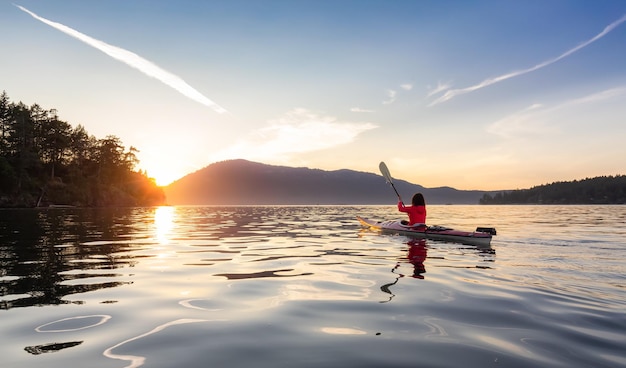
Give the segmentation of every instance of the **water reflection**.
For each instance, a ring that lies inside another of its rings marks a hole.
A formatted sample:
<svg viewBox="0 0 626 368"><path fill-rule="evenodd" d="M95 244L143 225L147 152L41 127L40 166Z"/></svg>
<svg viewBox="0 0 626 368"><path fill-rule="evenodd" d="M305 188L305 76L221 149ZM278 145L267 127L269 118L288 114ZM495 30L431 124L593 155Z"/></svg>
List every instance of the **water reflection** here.
<svg viewBox="0 0 626 368"><path fill-rule="evenodd" d="M55 343L44 344L33 346L28 346L23 349L31 354L36 355L47 353L55 352L60 350L77 346L83 343L83 341L71 341L73 342Z"/></svg>
<svg viewBox="0 0 626 368"><path fill-rule="evenodd" d="M154 215L154 221L155 233L157 241L161 244L165 244L169 243L174 221L175 213L175 208L170 206L164 206L156 208Z"/></svg>
<svg viewBox="0 0 626 368"><path fill-rule="evenodd" d="M35 328L35 331L44 333L45 332L50 333L65 332L76 331L94 327L104 324L111 319L111 315L90 315L88 316L79 316L66 318L44 324Z"/></svg>
<svg viewBox="0 0 626 368"><path fill-rule="evenodd" d="M333 249L314 250L331 240L353 234L355 225L353 217L346 218L344 207L260 207L176 207L93 209L68 208L46 209L0 209L0 309L63 304L84 304L87 300L77 296L101 289L133 284L134 272L129 272L143 259L150 258L149 269L167 272L178 266L218 266L231 262L237 263L236 257L244 254L260 265L311 257L320 258L333 253ZM228 279L307 276L311 272L283 271L289 267L272 267L268 269L255 269L250 272L239 270L215 273ZM109 297L103 303L114 303L118 301ZM294 249L292 254L285 253L285 249ZM271 243L276 246L259 247ZM206 258L194 254L208 254Z"/></svg>
<svg viewBox="0 0 626 368"><path fill-rule="evenodd" d="M426 271L424 264L427 256L426 239L412 239L407 243L408 247L408 252L407 256L408 262L413 265L413 273L412 277L421 279L425 279L423 275Z"/></svg>
<svg viewBox="0 0 626 368"><path fill-rule="evenodd" d="M135 213L126 209L55 209L35 210L26 209L22 210L0 210L0 303L0 310L21 307L66 304L84 304L82 300L67 300L66 296L128 284L128 281L119 281L122 274L113 270L134 266L139 259L131 252L142 246L122 239L131 238L136 224ZM151 210L141 208L141 212ZM141 213L139 217L145 217L145 213Z"/></svg>
<svg viewBox="0 0 626 368"><path fill-rule="evenodd" d="M435 261L443 260L454 261L443 264L434 264L433 267L446 267L487 269L491 268L490 263L495 262L495 250L489 246L473 246L442 242L433 240L410 238L406 243L407 247L404 256L398 259L395 266L391 269L391 273L397 276L393 281L380 286L380 290L390 295L388 300L382 301L384 303L391 301L395 295L390 288L397 284L400 279L406 276L416 279L425 279L426 268L424 264L427 257ZM402 273L402 271L407 265L411 265L411 273ZM428 257L429 250L434 254ZM478 256L478 264L475 263Z"/></svg>
<svg viewBox="0 0 626 368"><path fill-rule="evenodd" d="M397 276L393 282L385 284L380 287L380 290L390 295L389 299L381 302L388 302L392 300L395 295L391 290L391 286L396 285L400 278L406 277L401 273L397 273L404 263L410 263L413 267L413 271L411 277L419 279L424 279L423 275L426 271L424 263L427 257L427 239L417 239L411 238L407 243L407 250L406 257L399 259L395 266L392 268L391 272Z"/></svg>
<svg viewBox="0 0 626 368"><path fill-rule="evenodd" d="M312 275L313 273L308 272L295 274L283 274L281 273L294 271L294 269L280 269L278 270L271 270L249 273L233 273L215 274L215 276L221 276L225 277L230 280L247 279L265 278L272 277L278 278L279 277L292 277Z"/></svg>
<svg viewBox="0 0 626 368"><path fill-rule="evenodd" d="M172 326L183 324L205 322L209 322L209 320L199 319L178 319L180 320L173 321L160 325L148 332L123 341L105 350L102 354L107 358L126 361L131 364L125 366L125 368L135 368L144 365L146 358L146 356L126 354L117 354L112 351L124 345L160 332Z"/></svg>

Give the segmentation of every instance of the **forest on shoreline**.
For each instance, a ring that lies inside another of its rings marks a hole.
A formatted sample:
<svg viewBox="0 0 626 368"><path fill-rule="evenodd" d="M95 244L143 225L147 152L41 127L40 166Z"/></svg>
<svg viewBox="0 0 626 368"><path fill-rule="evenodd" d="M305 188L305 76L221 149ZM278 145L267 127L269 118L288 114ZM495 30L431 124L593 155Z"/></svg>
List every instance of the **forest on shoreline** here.
<svg viewBox="0 0 626 368"><path fill-rule="evenodd" d="M568 182L557 182L533 187L529 189L525 189L499 192L494 195L486 194L480 199L480 204L626 204L626 175L620 175L616 176L603 176L581 180L576 180Z"/></svg>
<svg viewBox="0 0 626 368"><path fill-rule="evenodd" d="M134 170L139 162L135 154L139 151L131 146L128 150L114 134L98 139L88 133L82 125L73 126L59 119L55 109L46 110L37 104L28 106L21 102L13 104L4 90L0 96L0 207L45 207L54 205L92 207L160 205L165 202L164 191L144 172Z"/></svg>

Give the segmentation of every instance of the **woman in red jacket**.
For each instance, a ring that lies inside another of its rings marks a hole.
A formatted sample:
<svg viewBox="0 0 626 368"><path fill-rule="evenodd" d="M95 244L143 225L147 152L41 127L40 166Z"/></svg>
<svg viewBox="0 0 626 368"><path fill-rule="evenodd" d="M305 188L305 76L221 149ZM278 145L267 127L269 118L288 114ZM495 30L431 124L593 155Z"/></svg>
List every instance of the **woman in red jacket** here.
<svg viewBox="0 0 626 368"><path fill-rule="evenodd" d="M404 212L408 214L409 218L409 225L422 224L426 224L426 210L425 201L422 193L416 193L412 198L412 206L405 206L401 199L398 203L398 209L400 212Z"/></svg>

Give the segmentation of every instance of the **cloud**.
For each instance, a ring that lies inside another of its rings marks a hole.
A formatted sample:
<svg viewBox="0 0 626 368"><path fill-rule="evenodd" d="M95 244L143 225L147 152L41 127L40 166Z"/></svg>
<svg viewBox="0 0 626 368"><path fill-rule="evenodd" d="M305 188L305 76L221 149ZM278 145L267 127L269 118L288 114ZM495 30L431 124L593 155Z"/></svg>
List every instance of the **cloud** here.
<svg viewBox="0 0 626 368"><path fill-rule="evenodd" d="M157 79L187 97L214 110L220 114L228 111L203 95L179 77L161 68L149 61L132 52L106 43L88 36L62 24L43 18L21 6L15 5L21 10L27 13L36 19L99 50L115 59L124 63L138 70L148 76Z"/></svg>
<svg viewBox="0 0 626 368"><path fill-rule="evenodd" d="M429 91L427 95L429 97L449 89L451 86L451 84L449 83L444 83L438 82L437 86ZM429 88L430 90L430 85Z"/></svg>
<svg viewBox="0 0 626 368"><path fill-rule="evenodd" d="M559 106L560 107L570 106L603 101L626 94L626 87L617 87L619 88L614 88L603 91L580 98L569 101Z"/></svg>
<svg viewBox="0 0 626 368"><path fill-rule="evenodd" d="M386 91L387 97L388 95L388 100L383 101L382 103L385 104L391 104L396 101L395 100L397 93L395 90L392 90L390 89Z"/></svg>
<svg viewBox="0 0 626 368"><path fill-rule="evenodd" d="M359 107L354 107L350 109L351 112L366 113L371 113L376 111L374 110L364 109Z"/></svg>
<svg viewBox="0 0 626 368"><path fill-rule="evenodd" d="M509 138L518 137L522 135L534 135L547 132L547 125L544 120L545 120L546 109L542 109L542 105L538 104L534 104L520 111L514 113L489 125L486 130L489 133L500 136L504 138Z"/></svg>
<svg viewBox="0 0 626 368"><path fill-rule="evenodd" d="M398 92L395 90L391 89L387 89L385 92L388 98L388 99L382 102L383 104L388 105L393 104L396 100L396 99ZM413 85L409 83L404 83L399 86L402 90L407 91L409 91L413 89Z"/></svg>
<svg viewBox="0 0 626 368"><path fill-rule="evenodd" d="M541 69L563 59L580 50L603 37L606 35L626 20L626 15L623 15L621 18L604 28L602 32L590 39L554 58L549 59L534 66L523 70L515 71L496 77L487 79L475 85L469 87L458 89L449 90L444 94L428 105L431 106L447 101L459 95L475 91L494 84L500 82L522 75Z"/></svg>
<svg viewBox="0 0 626 368"><path fill-rule="evenodd" d="M227 159L246 158L274 160L295 154L327 149L352 142L361 133L378 127L371 123L340 122L335 117L325 116L320 116L306 109L300 109L293 110L280 119L269 122L269 125L251 133L232 146L214 155L211 161L218 161Z"/></svg>
<svg viewBox="0 0 626 368"><path fill-rule="evenodd" d="M523 110L510 115L493 123L486 128L487 132L493 134L506 138L517 137L523 135L544 135L547 133L555 133L558 129L553 122L556 118L550 115L555 113L559 113L563 111L569 111L576 107L581 105L606 101L619 96L626 95L626 87L619 87L606 90L579 98L569 100L554 106L549 107L539 104L534 104Z"/></svg>

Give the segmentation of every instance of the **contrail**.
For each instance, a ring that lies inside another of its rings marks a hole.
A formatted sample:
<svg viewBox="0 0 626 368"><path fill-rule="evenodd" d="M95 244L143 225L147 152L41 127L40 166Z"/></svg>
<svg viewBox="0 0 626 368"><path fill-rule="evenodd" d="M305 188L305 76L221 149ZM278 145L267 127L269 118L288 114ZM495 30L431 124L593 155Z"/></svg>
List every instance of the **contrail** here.
<svg viewBox="0 0 626 368"><path fill-rule="evenodd" d="M449 90L443 95L429 104L429 107L449 100L456 96L477 90L505 80L535 71L552 64L570 55L594 42L603 37L626 20L626 15L623 15L621 18L604 28L604 30L592 38L558 56L526 69L509 73L496 77L487 79L475 85L466 88Z"/></svg>
<svg viewBox="0 0 626 368"><path fill-rule="evenodd" d="M224 113L228 111L203 95L179 77L161 68L153 63L130 51L114 46L93 38L64 25L41 17L25 8L21 6L14 4L19 9L29 14L34 18L93 47L116 59L140 71L145 74L158 80L176 90L185 96L214 110L219 113Z"/></svg>

